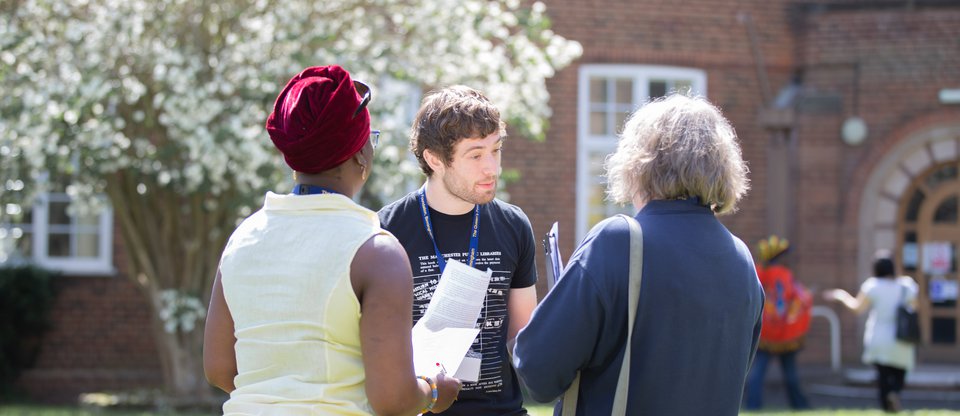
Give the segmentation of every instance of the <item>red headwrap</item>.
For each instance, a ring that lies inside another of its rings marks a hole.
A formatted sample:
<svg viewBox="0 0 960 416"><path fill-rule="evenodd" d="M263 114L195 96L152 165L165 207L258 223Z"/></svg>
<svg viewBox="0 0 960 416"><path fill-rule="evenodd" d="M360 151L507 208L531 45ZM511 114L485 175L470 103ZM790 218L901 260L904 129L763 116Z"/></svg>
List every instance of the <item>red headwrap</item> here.
<svg viewBox="0 0 960 416"><path fill-rule="evenodd" d="M362 149L369 137L370 131L370 113L365 109L355 116L360 100L349 74L342 68L336 65L320 67L309 67L291 79L276 99L274 110L267 119L266 127L273 143L282 153L287 164L295 171L306 173L318 173L338 166Z"/></svg>

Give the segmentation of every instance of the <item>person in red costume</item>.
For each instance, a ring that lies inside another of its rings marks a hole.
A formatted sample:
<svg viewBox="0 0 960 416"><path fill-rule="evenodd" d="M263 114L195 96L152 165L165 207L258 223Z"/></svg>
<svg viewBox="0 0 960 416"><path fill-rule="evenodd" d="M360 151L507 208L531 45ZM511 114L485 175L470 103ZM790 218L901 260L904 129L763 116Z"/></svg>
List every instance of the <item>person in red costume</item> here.
<svg viewBox="0 0 960 416"><path fill-rule="evenodd" d="M809 328L812 304L812 297L809 291L794 279L791 270L781 262L789 250L789 242L785 239L773 235L758 244L759 251L758 276L766 294L762 320L762 326L757 354L747 379L746 402L746 409L758 409L762 407L763 384L767 365L772 357L779 357L790 406L795 409L803 409L811 407L802 391L796 368L796 354L802 347L805 336Z"/></svg>

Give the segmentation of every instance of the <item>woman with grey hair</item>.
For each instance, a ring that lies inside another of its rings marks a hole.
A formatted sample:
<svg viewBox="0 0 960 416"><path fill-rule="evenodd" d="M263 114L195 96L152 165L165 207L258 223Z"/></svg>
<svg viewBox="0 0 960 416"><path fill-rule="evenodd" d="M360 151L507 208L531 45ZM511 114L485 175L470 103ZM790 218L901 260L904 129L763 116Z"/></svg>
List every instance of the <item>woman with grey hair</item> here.
<svg viewBox="0 0 960 416"><path fill-rule="evenodd" d="M645 105L630 116L615 153L606 160L609 197L618 203L632 202L640 211L634 218L642 227L642 281L630 352L627 414L673 415L736 415L739 410L744 382L758 343L763 296L749 248L718 221L716 215L734 212L736 204L749 188L748 172L733 128L717 108L703 99L674 94ZM549 401L561 396L580 373L578 415L610 414L626 347L630 245L629 218L611 217L593 227L573 255L557 283L535 311L528 326L520 332L514 354L518 374L535 400Z"/></svg>

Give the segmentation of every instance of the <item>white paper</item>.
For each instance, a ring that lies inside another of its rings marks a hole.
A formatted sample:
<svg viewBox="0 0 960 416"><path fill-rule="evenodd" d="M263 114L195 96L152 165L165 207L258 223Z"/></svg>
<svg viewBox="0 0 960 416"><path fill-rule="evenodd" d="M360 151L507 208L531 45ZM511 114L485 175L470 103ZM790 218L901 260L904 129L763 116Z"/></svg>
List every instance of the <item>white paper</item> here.
<svg viewBox="0 0 960 416"><path fill-rule="evenodd" d="M479 381L479 375L482 361L481 358L475 357L464 357L458 369L454 375L454 377L464 382L475 382Z"/></svg>
<svg viewBox="0 0 960 416"><path fill-rule="evenodd" d="M424 315L415 326L421 326L431 331L438 331L445 328L474 328L477 323L492 273L490 269L484 272L452 259L448 259L440 280Z"/></svg>
<svg viewBox="0 0 960 416"><path fill-rule="evenodd" d="M413 343L415 374L426 375L431 377L441 371L455 373L461 370L461 364L470 347L480 330L472 328L446 328L436 332L420 327L413 330Z"/></svg>
<svg viewBox="0 0 960 416"><path fill-rule="evenodd" d="M922 247L923 259L923 269L925 273L935 275L944 275L950 272L953 250L952 242L946 241L932 241L924 243Z"/></svg>
<svg viewBox="0 0 960 416"><path fill-rule="evenodd" d="M440 280L424 315L412 329L415 365L418 374L425 375L437 373L436 363L442 363L445 371L464 381L477 381L479 377L479 363L474 369L473 361L463 360L480 331L477 324L492 274L492 270L481 271L449 258ZM464 368L463 361L468 361L468 365Z"/></svg>

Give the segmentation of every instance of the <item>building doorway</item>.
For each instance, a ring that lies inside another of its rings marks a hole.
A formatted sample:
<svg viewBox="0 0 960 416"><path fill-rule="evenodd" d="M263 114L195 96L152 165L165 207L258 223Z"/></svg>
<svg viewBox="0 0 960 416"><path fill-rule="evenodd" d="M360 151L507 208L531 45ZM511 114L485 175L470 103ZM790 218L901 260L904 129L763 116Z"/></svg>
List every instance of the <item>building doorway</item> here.
<svg viewBox="0 0 960 416"><path fill-rule="evenodd" d="M922 362L955 362L960 355L960 343L957 338L960 331L960 308L957 303L960 274L958 270L958 255L960 251L960 207L960 160L953 160L932 165L914 177L906 191L901 195L898 213L897 257L902 273L913 276L920 288L918 304L921 326L922 341L918 348L918 359Z"/></svg>

